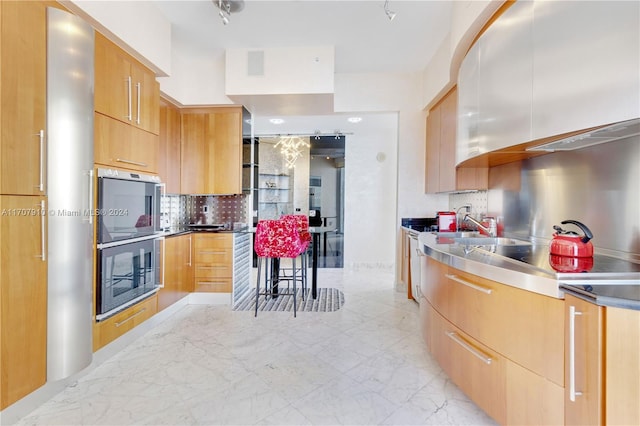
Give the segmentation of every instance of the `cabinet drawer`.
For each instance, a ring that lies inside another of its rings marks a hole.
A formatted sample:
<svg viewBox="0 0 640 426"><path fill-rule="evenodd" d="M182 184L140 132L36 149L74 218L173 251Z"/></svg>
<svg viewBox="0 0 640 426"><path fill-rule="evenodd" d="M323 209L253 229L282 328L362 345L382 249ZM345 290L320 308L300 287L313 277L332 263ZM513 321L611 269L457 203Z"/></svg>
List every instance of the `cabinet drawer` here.
<svg viewBox="0 0 640 426"><path fill-rule="evenodd" d="M94 342L93 346L94 352L137 326L154 315L157 311L157 295L155 295L121 312L106 320L96 323L94 329Z"/></svg>
<svg viewBox="0 0 640 426"><path fill-rule="evenodd" d="M420 256L421 267L420 288L421 292L433 307L445 317L449 317L449 310L450 298L448 293L449 289L449 285L447 285L447 281L444 277L448 272L447 265L437 261L428 256Z"/></svg>
<svg viewBox="0 0 640 426"><path fill-rule="evenodd" d="M507 360L500 355L469 336L444 318L431 307L429 317L433 355L443 369L455 384L481 408L500 424L506 424L506 401L505 397L506 383L506 366Z"/></svg>
<svg viewBox="0 0 640 426"><path fill-rule="evenodd" d="M195 280L195 292L210 292L231 293L232 289L232 278L214 278L210 279L197 277Z"/></svg>
<svg viewBox="0 0 640 426"><path fill-rule="evenodd" d="M194 255L195 263L198 264L231 264L233 260L233 250L230 248L197 248Z"/></svg>
<svg viewBox="0 0 640 426"><path fill-rule="evenodd" d="M158 168L159 156L159 136L133 127L127 124L95 112L94 117L94 159L95 163L113 167L129 169L147 172L156 172Z"/></svg>
<svg viewBox="0 0 640 426"><path fill-rule="evenodd" d="M515 362L552 381L560 386L564 386L564 356L563 301L492 281L449 267L445 278L448 288L449 305L443 314L446 318L462 330Z"/></svg>
<svg viewBox="0 0 640 426"><path fill-rule="evenodd" d="M198 264L198 262L195 266L194 276L197 278L231 278L233 275L233 268L231 263L223 264Z"/></svg>
<svg viewBox="0 0 640 426"><path fill-rule="evenodd" d="M224 248L232 249L233 245L233 235L229 233L201 233L193 235L195 236L194 246L197 253L201 249Z"/></svg>

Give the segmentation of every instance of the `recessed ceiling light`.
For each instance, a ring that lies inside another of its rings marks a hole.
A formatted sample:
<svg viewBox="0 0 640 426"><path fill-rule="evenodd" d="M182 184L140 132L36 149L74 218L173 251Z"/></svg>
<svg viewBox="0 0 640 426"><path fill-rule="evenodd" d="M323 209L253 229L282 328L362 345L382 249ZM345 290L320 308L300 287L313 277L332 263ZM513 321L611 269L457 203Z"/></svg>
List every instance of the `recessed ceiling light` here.
<svg viewBox="0 0 640 426"><path fill-rule="evenodd" d="M348 120L349 122L354 123L358 123L362 121L362 118L360 117L349 117Z"/></svg>
<svg viewBox="0 0 640 426"><path fill-rule="evenodd" d="M280 124L284 123L284 120L280 118L273 118L269 120L272 124Z"/></svg>

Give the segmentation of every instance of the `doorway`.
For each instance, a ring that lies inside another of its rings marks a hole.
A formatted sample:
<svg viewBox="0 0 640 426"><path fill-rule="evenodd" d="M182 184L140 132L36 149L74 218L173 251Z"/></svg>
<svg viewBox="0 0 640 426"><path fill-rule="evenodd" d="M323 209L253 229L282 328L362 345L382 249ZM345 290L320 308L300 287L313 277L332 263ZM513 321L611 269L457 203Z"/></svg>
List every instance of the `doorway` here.
<svg viewBox="0 0 640 426"><path fill-rule="evenodd" d="M320 215L322 231L318 261L318 268L343 268L344 264L344 197L345 135L336 135L334 136L314 136L310 138L309 194L309 209Z"/></svg>

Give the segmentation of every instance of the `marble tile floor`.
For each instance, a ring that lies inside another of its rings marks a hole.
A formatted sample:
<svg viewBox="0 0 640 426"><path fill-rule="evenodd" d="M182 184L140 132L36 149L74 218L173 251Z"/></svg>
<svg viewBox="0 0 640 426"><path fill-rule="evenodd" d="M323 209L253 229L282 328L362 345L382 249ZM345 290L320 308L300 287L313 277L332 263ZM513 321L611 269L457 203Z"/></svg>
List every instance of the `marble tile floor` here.
<svg viewBox="0 0 640 426"><path fill-rule="evenodd" d="M336 312L299 312L297 319L287 312L261 312L255 319L252 312L232 312L229 306L187 305L59 394L19 421L19 425L489 425L495 424L450 381L428 354L420 336L418 305L393 289L393 274L376 270L350 271L342 269L320 269L318 275L323 287L337 287L345 293L345 305Z"/></svg>

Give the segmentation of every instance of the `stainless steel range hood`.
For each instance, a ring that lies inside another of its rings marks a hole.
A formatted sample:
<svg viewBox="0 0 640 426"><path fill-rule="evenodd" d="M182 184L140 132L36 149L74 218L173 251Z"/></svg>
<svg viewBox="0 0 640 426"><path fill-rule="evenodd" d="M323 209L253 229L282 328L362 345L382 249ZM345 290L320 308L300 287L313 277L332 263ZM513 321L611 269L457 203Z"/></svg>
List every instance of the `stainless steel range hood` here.
<svg viewBox="0 0 640 426"><path fill-rule="evenodd" d="M640 134L640 117L606 126L598 129L540 145L527 148L527 151L546 151L548 152L573 150L630 137L635 136Z"/></svg>

